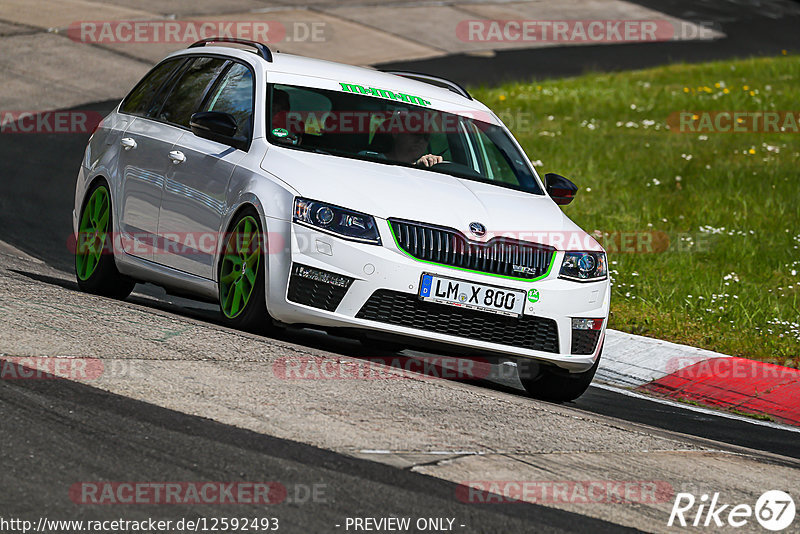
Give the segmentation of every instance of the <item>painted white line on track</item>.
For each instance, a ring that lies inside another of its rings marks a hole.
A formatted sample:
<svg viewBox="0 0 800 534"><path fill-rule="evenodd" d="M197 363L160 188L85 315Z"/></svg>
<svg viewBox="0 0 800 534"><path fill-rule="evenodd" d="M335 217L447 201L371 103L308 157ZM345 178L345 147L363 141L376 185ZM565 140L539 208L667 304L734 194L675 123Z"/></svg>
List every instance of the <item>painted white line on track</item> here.
<svg viewBox="0 0 800 534"><path fill-rule="evenodd" d="M621 394L635 398L646 400L674 407L714 416L737 420L759 426L767 427L796 433L800 433L800 427L796 427L773 422L760 420L731 413L725 411L702 407L653 396L644 395L622 388L606 384L598 383L592 383L591 387L593 387Z"/></svg>

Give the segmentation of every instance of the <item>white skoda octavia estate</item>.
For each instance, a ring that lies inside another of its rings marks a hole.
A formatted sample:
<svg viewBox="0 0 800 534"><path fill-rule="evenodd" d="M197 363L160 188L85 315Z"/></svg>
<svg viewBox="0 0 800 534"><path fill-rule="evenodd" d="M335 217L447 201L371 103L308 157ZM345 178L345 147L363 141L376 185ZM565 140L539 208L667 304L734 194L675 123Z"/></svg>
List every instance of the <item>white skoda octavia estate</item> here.
<svg viewBox="0 0 800 534"><path fill-rule="evenodd" d="M267 324L308 325L377 340L477 351L525 362L537 371L521 378L531 395L552 400L574 400L589 386L599 362L609 310L610 293L605 250L560 210L578 191L572 182L554 173L541 178L513 136L494 113L457 84L435 76L403 72L383 72L270 51L264 44L232 39L207 39L169 56L149 72L102 122L89 140L77 179L73 218L77 242L75 261L77 281L84 291L124 299L137 282L152 282L180 294L218 301L225 321L236 328L254 329Z"/></svg>

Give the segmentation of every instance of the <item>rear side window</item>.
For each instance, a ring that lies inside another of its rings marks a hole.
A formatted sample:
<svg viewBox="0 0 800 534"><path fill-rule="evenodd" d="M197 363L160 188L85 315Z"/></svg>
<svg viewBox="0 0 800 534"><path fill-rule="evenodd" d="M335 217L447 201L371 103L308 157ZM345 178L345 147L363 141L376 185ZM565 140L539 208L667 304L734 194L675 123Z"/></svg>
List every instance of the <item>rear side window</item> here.
<svg viewBox="0 0 800 534"><path fill-rule="evenodd" d="M151 103L157 92L179 65L183 62L184 58L178 58L170 60L164 62L154 68L141 80L124 100L121 106L120 111L124 113L139 115L145 115Z"/></svg>
<svg viewBox="0 0 800 534"><path fill-rule="evenodd" d="M245 141L249 141L252 129L253 113L253 76L251 70L243 64L235 63L227 72L210 94L203 111L217 111L231 114L236 120L237 124L236 138Z"/></svg>
<svg viewBox="0 0 800 534"><path fill-rule="evenodd" d="M221 72L227 63L225 59L206 57L198 57L186 68L161 107L155 118L180 126L188 128L191 115L198 111L206 93L210 86Z"/></svg>

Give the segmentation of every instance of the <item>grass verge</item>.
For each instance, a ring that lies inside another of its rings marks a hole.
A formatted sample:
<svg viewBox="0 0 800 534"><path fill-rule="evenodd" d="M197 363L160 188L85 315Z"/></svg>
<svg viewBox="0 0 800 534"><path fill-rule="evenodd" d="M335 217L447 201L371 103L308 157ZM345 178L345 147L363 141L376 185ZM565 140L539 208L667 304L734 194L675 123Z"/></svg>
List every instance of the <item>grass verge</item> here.
<svg viewBox="0 0 800 534"><path fill-rule="evenodd" d="M493 109L507 123L541 173L560 173L579 184L579 195L564 211L584 229L608 234L650 232L670 240L655 253L627 253L606 237L613 283L611 328L799 368L800 364L800 133L675 133L666 126L671 113L683 111L800 111L800 57L783 56L688 65L679 64L633 72L585 75L577 78L511 84L472 90L476 97Z"/></svg>

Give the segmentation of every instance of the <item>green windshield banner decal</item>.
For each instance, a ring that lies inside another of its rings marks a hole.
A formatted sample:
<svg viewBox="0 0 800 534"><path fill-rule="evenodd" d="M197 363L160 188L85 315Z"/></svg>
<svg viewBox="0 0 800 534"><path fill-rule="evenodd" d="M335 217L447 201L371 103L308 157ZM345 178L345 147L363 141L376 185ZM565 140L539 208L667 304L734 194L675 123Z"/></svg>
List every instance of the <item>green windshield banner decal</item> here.
<svg viewBox="0 0 800 534"><path fill-rule="evenodd" d="M347 92L365 94L370 94L374 96L397 101L401 101L422 106L430 106L431 102L417 96L404 93L396 93L389 90L371 87L366 87L356 84L340 82L342 91Z"/></svg>

